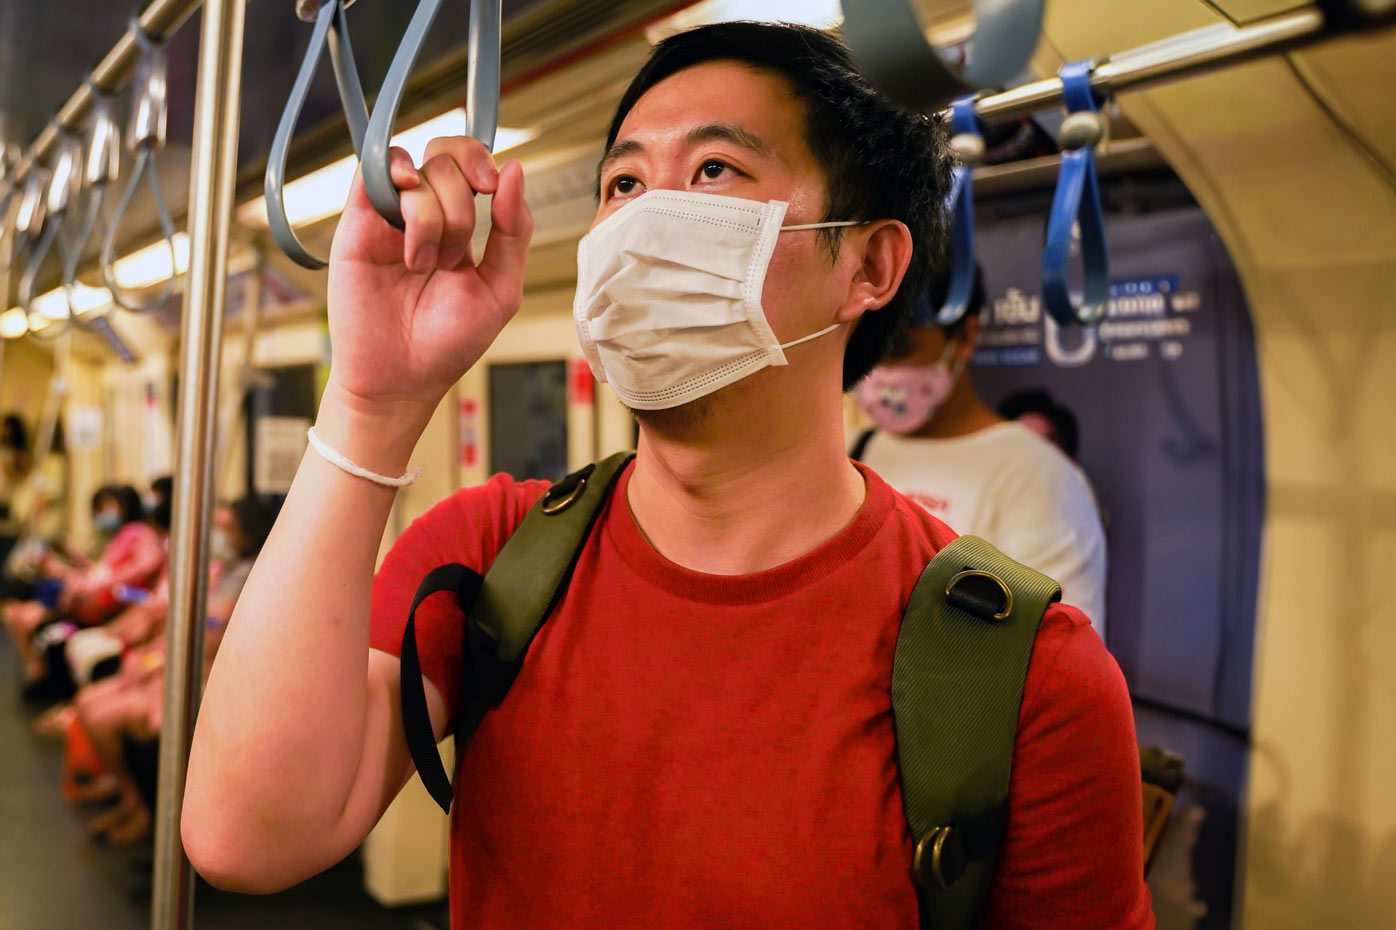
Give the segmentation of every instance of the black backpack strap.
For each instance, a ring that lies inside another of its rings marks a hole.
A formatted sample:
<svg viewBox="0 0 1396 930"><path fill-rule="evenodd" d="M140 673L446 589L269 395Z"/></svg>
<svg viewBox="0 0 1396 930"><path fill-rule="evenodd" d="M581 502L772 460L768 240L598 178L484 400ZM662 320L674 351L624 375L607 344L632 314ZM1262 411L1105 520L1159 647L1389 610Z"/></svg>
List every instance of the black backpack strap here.
<svg viewBox="0 0 1396 930"><path fill-rule="evenodd" d="M967 930L974 927L987 893L1006 819L1010 771L1025 678L1040 620L1047 606L1061 597L1057 582L1006 557L981 539L963 535L939 552L922 573L908 603L897 642L892 679L892 701L903 802L914 845L913 870L921 901L921 927L937 930Z"/></svg>
<svg viewBox="0 0 1396 930"><path fill-rule="evenodd" d="M623 451L580 470L554 485L528 512L483 577L459 565L442 566L427 575L417 592L404 634L402 649L402 700L404 728L415 765L431 795L447 813L454 794L442 764L428 716L415 639L415 610L421 600L435 591L454 590L467 617L460 699L455 735L458 761L487 710L501 703L517 674L529 645L562 594L604 502L633 453Z"/></svg>
<svg viewBox="0 0 1396 930"><path fill-rule="evenodd" d="M405 736L412 759L424 785L437 803L448 812L452 796L452 788L436 748L436 739L428 711L415 631L415 613L422 601L432 594L449 591L454 592L461 610L468 613L476 600L482 579L478 573L463 565L450 563L432 570L420 584L414 596L404 632L401 651L400 700Z"/></svg>
<svg viewBox="0 0 1396 930"><path fill-rule="evenodd" d="M849 458L854 461L862 461L869 443L877 430L870 428L861 433L855 442L848 454Z"/></svg>

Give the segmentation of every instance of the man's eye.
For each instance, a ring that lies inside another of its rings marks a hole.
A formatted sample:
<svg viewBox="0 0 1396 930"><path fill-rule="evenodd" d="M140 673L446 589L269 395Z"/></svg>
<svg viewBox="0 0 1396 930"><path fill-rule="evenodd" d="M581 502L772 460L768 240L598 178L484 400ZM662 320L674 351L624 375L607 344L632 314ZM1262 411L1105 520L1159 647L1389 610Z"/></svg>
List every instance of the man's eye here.
<svg viewBox="0 0 1396 930"><path fill-rule="evenodd" d="M729 167L724 163L717 160L709 160L702 165L700 172L705 179L709 180L716 180Z"/></svg>
<svg viewBox="0 0 1396 930"><path fill-rule="evenodd" d="M636 191L640 185L639 179L629 176L619 176L611 182L611 194L626 196Z"/></svg>

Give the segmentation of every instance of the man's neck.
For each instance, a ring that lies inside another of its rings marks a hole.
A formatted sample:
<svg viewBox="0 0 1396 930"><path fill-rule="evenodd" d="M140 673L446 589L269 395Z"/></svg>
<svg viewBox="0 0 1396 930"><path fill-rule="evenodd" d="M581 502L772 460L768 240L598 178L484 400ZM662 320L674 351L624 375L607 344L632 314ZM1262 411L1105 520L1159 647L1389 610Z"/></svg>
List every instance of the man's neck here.
<svg viewBox="0 0 1396 930"><path fill-rule="evenodd" d="M673 423L661 418L642 428L636 465L628 486L628 503L642 531L660 554L683 567L711 574L747 574L775 567L813 550L843 529L857 514L865 494L864 480L845 454L840 397L836 392L813 401L793 390L786 404L758 390L726 390L710 398L711 414L697 423Z"/></svg>
<svg viewBox="0 0 1396 930"><path fill-rule="evenodd" d="M1004 422L1003 418L985 404L978 394L966 373L959 378L950 396L925 425L909 435L916 438L941 439L955 438L972 434Z"/></svg>

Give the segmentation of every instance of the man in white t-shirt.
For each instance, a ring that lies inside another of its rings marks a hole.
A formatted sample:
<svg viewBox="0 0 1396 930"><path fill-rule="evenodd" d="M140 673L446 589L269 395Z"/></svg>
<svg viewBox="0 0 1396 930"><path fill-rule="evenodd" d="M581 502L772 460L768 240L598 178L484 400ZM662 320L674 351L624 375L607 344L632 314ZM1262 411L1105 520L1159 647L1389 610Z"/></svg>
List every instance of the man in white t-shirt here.
<svg viewBox="0 0 1396 930"><path fill-rule="evenodd" d="M944 297L936 288L918 305L914 324L901 344L857 387L854 397L876 427L860 436L850 454L873 468L893 487L914 500L959 533L983 537L1011 557L1054 578L1063 586L1063 600L1084 610L1103 640L1105 635L1106 546L1097 505L1083 471L1058 448L1027 427L999 416L979 397L967 370L980 334L983 291L977 272L973 295L961 321L944 328L933 321Z"/></svg>

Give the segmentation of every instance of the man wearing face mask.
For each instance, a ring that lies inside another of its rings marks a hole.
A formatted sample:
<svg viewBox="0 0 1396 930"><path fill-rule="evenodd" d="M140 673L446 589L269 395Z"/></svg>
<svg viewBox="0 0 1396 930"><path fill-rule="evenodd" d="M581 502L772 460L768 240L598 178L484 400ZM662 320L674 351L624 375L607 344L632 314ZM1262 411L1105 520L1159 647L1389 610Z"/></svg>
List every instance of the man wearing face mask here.
<svg viewBox="0 0 1396 930"><path fill-rule="evenodd" d="M640 418L638 455L619 475L505 699L487 714L463 751L455 777L450 876L453 928L913 928L919 923L910 834L900 795L889 693L899 620L923 567L955 534L845 455L841 395L880 361L944 250L949 161L942 128L874 93L834 38L803 28L724 23L665 40L622 97L599 170L597 219L580 246L574 320L588 362ZM498 167L476 142L436 139L420 169L398 152L393 171L407 228L400 233L381 220L357 183L336 233L328 283L333 366L306 457L230 623L208 683L192 750L182 826L185 848L203 876L228 888L270 892L337 862L361 841L413 771L399 705L405 684L399 653L414 592L427 574L452 562L483 574L547 485L500 476L444 500L401 535L372 577L395 486L411 481L411 449L438 403L520 307L530 226L519 165ZM1139 764L1125 682L1079 611L1054 605L1038 629L1015 740L1007 825L980 926L1152 927L1143 879ZM454 600L437 594L415 610L416 640L434 737L452 732L463 687L464 616ZM493 194L489 243L473 256L474 192Z"/></svg>
<svg viewBox="0 0 1396 930"><path fill-rule="evenodd" d="M883 363L855 388L854 399L876 427L861 434L850 453L959 533L982 537L1013 558L1040 571L1062 584L1063 600L1082 609L1103 641L1105 634L1106 547L1096 502L1081 469L1052 445L1021 424L1004 419L986 405L976 390L968 368L978 342L984 295L978 270L966 315L951 327L937 324L934 316L945 300L946 281L939 279L917 305L912 327Z"/></svg>

